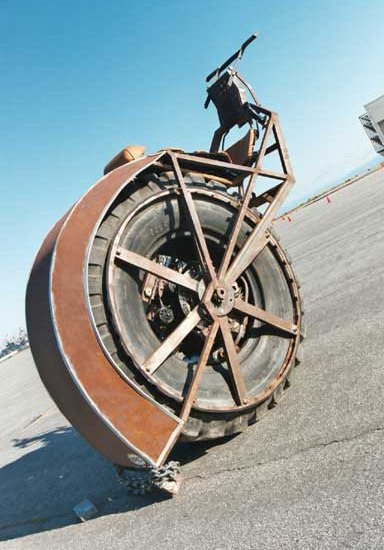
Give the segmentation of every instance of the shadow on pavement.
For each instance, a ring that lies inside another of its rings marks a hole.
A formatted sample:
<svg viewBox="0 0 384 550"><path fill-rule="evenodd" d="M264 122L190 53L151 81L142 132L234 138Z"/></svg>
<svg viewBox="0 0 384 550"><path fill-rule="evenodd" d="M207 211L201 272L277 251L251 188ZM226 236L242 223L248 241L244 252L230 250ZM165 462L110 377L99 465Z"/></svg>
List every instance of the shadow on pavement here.
<svg viewBox="0 0 384 550"><path fill-rule="evenodd" d="M210 449L214 447L218 447L225 444L229 441L235 438L238 435L231 435L220 439L207 441L189 442L181 442L177 444L169 456L169 460L179 461L181 466L185 464L190 463L198 459L207 454Z"/></svg>
<svg viewBox="0 0 384 550"><path fill-rule="evenodd" d="M98 517L108 514L125 512L147 506L168 498L166 494L158 493L141 496L127 494L124 488L117 480L113 466L91 448L73 428L63 427L34 437L14 440L14 446L26 451L24 455L0 469L1 504L0 509L0 540L7 540L80 522L72 508L86 498L92 501L98 509Z"/></svg>
<svg viewBox="0 0 384 550"><path fill-rule="evenodd" d="M13 440L14 447L25 450L25 454L13 462L0 469L0 484L2 496L0 508L0 540L8 540L80 522L72 508L86 498L92 501L98 509L97 517L115 513L129 512L170 498L167 494L158 492L145 495L130 495L118 481L113 466L89 446L72 427L61 427L33 437ZM174 450L170 459L179 461L183 464L196 460L207 453L208 449L219 442L203 442L199 443L181 443Z"/></svg>

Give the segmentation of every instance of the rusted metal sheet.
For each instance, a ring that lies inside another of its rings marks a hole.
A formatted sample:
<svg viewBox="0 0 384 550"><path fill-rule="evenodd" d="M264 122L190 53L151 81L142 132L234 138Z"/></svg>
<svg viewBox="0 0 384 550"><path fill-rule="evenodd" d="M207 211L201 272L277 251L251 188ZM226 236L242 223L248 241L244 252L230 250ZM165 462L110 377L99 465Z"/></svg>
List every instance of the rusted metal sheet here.
<svg viewBox="0 0 384 550"><path fill-rule="evenodd" d="M41 377L51 395L65 416L94 447L112 462L125 466L131 466L130 454L136 453L153 465L160 465L179 434L182 422L121 377L108 360L101 347L93 328L84 287L85 264L89 245L94 229L115 196L136 174L152 164L162 155L153 155L130 163L110 173L93 186L73 208L54 227L45 240L34 263L27 289L27 322L32 351Z"/></svg>

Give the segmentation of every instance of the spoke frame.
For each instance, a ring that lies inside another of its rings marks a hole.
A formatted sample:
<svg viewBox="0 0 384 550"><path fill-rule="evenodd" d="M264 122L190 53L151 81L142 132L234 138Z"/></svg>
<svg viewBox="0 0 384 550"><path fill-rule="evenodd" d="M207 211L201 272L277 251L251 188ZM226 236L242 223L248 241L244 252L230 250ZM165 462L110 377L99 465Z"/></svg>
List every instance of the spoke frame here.
<svg viewBox="0 0 384 550"><path fill-rule="evenodd" d="M247 315L249 315L271 326L289 334L293 336L297 335L297 325L289 320L285 319L266 311L259 307L248 303L242 300L237 298L235 301L234 306L235 309Z"/></svg>
<svg viewBox="0 0 384 550"><path fill-rule="evenodd" d="M217 277L202 229L195 204L191 194L187 187L177 159L178 157L174 152L170 151L169 154L173 165L176 178L181 189L184 200L187 207L186 209L189 217L195 241L203 266L205 266L212 282L217 286Z"/></svg>
<svg viewBox="0 0 384 550"><path fill-rule="evenodd" d="M193 378L190 384L183 402L183 404L180 415L182 420L186 421L189 415L195 400L202 378L206 366L219 328L219 323L216 319L212 324L209 333L206 337L203 349L200 356Z"/></svg>
<svg viewBox="0 0 384 550"><path fill-rule="evenodd" d="M211 259L192 195L185 182L182 167L192 163L216 166L223 169L231 169L230 163L200 158L169 150L168 154L186 207L194 240L201 262L206 269L210 280L206 280L206 287L199 305L205 307L212 317L212 325L203 347L194 376L188 388L181 411L181 416L185 422L190 412L212 347L218 331L222 334L228 366L231 374L234 396L238 406L243 407L249 402L245 383L227 316L215 316L211 303L212 297L221 280L229 285L236 281L255 259L260 252L270 243L269 227L275 214L294 183L293 175L288 155L280 128L277 113L266 111L267 119L260 147L254 166L233 165L233 171L238 173L236 184L240 187L245 179L249 179L241 200L241 204L235 215L235 219L227 247L217 273ZM252 196L258 176L280 181L269 190L263 192L259 199L260 203L267 202L267 208L234 259L232 258L241 227L251 202L257 200ZM283 332L292 337L297 337L297 324L279 317L247 302L237 299L234 305L235 309ZM264 157L276 150L281 162L282 169L281 173L264 169L262 165ZM272 145L267 143L272 134L275 141ZM152 373L156 371L159 365L151 366ZM190 288L188 280L184 279L184 286ZM173 332L166 340L173 339ZM185 318L178 328L186 322Z"/></svg>
<svg viewBox="0 0 384 550"><path fill-rule="evenodd" d="M242 373L237 351L232 336L227 316L223 316L218 318L219 325L224 342L228 366L231 374L235 396L235 399L240 406L248 403L246 384Z"/></svg>
<svg viewBox="0 0 384 550"><path fill-rule="evenodd" d="M266 232L274 217L295 182L288 154L280 127L278 117L276 113L270 113L270 117L265 131L257 158L255 168L255 176L251 177L244 197L242 206L237 218L234 229L231 236L236 241L240 228L236 227L241 218L240 213L248 208L257 176L280 180L282 181L270 190L271 200L268 200L268 207L235 258L229 266L229 262L235 245L231 240L228 249L231 251L224 257L223 265L220 269L220 276L224 276L224 278L228 284L233 283L247 268L255 259L264 247L261 245L266 237ZM263 158L273 150L277 150L283 172L279 174L262 168ZM271 146L267 147L269 137L272 132L275 143ZM268 192L264 192L263 195L268 195Z"/></svg>
<svg viewBox="0 0 384 550"><path fill-rule="evenodd" d="M250 176L246 191L243 197L241 206L236 218L229 240L228 245L219 270L219 278L225 278L240 231L252 194L253 189L256 183L258 173L261 168L261 164L264 157L269 136L272 128L273 120L273 114L269 119L262 141L256 164L254 168L254 173Z"/></svg>
<svg viewBox="0 0 384 550"><path fill-rule="evenodd" d="M238 409L246 408L255 399L248 394L237 350L232 335L228 317L212 314L211 299L220 284L231 285L249 266L270 241L268 230L274 216L294 182L293 176L276 114L267 110L267 123L264 128L260 148L253 166L236 165L167 150L165 158L172 167L178 186L175 191L184 204L194 243L198 252L201 263L206 272L203 280L198 281L188 275L169 268L136 253L118 247L113 261L121 261L199 294L199 302L174 330L144 362L140 367L144 369L146 375L151 378L169 356L173 354L179 345L197 325L202 317L204 308L211 314L212 320L209 332L206 336L194 374L186 389L179 416L185 423L196 401L196 396L213 346L219 330L222 336L224 348L231 380L230 389ZM244 186L244 190L235 213L229 240L220 265L217 270L213 264L199 218L193 194L186 184L183 173L192 164L205 166L209 165L218 170L228 170L238 174L234 185ZM293 337L297 337L297 325L241 300L235 300L234 309L259 320ZM242 224L251 205L255 206L268 202L265 212L256 224L236 256L233 255ZM282 167L282 172L263 169L262 164L264 157L274 151L278 151ZM259 176L274 180L274 187L254 197L253 192ZM272 134L276 142L271 145L267 142ZM292 338L292 350L296 345L296 338Z"/></svg>
<svg viewBox="0 0 384 550"><path fill-rule="evenodd" d="M162 279L166 280L193 291L198 292L200 281L192 278L188 274L184 274L160 264L132 251L118 247L115 254L115 259L136 267L157 276Z"/></svg>

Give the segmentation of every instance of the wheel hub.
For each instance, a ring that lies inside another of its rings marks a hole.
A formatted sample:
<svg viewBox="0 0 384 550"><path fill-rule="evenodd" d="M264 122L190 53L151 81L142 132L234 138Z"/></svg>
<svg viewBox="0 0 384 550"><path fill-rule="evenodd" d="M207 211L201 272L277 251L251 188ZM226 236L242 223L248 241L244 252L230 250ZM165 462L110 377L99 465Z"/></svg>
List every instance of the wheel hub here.
<svg viewBox="0 0 384 550"><path fill-rule="evenodd" d="M234 305L235 297L235 292L233 287L228 285L224 282L220 282L214 292L211 303L215 314L220 317L223 316L228 315L231 311Z"/></svg>

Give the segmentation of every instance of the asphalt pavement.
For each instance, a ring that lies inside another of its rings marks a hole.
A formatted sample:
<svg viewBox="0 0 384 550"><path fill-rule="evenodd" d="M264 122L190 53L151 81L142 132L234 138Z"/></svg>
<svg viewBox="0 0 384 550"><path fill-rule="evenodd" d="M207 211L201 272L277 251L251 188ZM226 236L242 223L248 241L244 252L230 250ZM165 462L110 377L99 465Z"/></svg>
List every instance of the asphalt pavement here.
<svg viewBox="0 0 384 550"><path fill-rule="evenodd" d="M307 332L304 361L295 371L293 383L280 403L246 432L219 445L205 444L181 445L173 455L180 460L185 480L178 496L172 499L163 495L129 496L116 480L112 466L94 451L69 425L50 399L39 379L29 349L0 364L0 539L4 548L33 550L70 548L83 549L215 549L384 549L384 337L384 169L330 195L331 203L324 199L293 213L291 221L281 220L275 224L292 259L302 284ZM73 506L87 497L99 510L95 519L81 524L72 510Z"/></svg>

